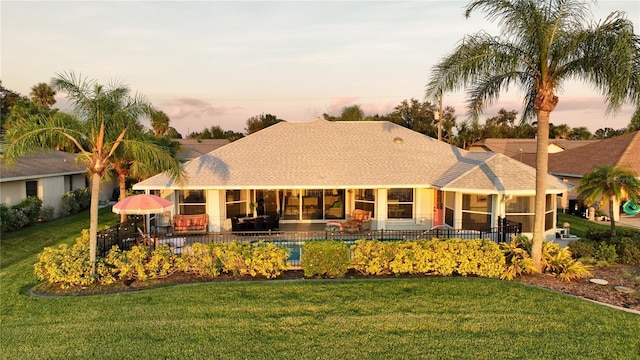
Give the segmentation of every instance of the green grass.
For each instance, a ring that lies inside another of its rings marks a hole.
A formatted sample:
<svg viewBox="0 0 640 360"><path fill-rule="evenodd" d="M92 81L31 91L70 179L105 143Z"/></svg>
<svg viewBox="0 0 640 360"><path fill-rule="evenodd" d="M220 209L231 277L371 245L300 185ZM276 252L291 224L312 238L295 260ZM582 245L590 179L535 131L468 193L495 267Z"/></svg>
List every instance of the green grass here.
<svg viewBox="0 0 640 360"><path fill-rule="evenodd" d="M70 244L74 242L83 229L89 229L89 224L88 220L89 210L50 222L38 224L20 229L16 231L1 235L0 240L0 266L6 267L26 257L39 252L46 246L50 246L66 242ZM117 224L119 220L120 215L115 214L111 211L111 207L99 208L99 229Z"/></svg>
<svg viewBox="0 0 640 360"><path fill-rule="evenodd" d="M107 295L44 298L28 296L29 289L37 283L32 271L37 251L6 251L5 247L20 246L20 240L3 241L0 256L0 350L1 359L159 359L450 359L640 359L640 317L560 294L506 281L464 277L360 280L330 280L219 282L169 286L136 292ZM50 244L28 231L22 241L37 241L41 246L73 241L79 229L88 227L88 214L76 224L66 223L58 229L51 227L49 232L71 232ZM7 252L15 260L7 266L4 260Z"/></svg>
<svg viewBox="0 0 640 360"><path fill-rule="evenodd" d="M611 228L609 222L596 223L588 220L581 217L577 217L572 215L562 213L558 213L558 219L557 221L558 227L562 227L563 222L569 222L570 226L570 230L571 234L581 238L584 236L588 229L594 228L599 229L609 230ZM633 228L621 226L616 226L616 229L620 230L625 229L633 231L639 231Z"/></svg>

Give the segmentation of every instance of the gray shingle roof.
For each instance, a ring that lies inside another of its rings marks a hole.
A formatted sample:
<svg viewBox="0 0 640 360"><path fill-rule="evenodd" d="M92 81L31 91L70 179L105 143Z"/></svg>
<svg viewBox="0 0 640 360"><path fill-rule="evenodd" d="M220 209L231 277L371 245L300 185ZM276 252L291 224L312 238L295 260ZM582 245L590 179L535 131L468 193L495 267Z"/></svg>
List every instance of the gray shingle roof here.
<svg viewBox="0 0 640 360"><path fill-rule="evenodd" d="M282 122L224 146L183 165L187 176L186 184L181 187L162 173L135 185L133 189L182 188L198 189L283 188L331 188L335 187L358 188L424 187L450 188L469 183L470 188L478 188L481 183L485 191L499 191L525 187L534 190L535 170L503 155L490 153L474 153L466 151L389 122L333 122L322 120L317 120L310 122ZM476 171L483 168L494 169L499 163L506 167L515 167L507 174L516 178L502 181L507 186L502 189L493 185L496 181L492 178L498 171ZM485 176L490 180L481 182L473 178ZM487 160L500 157L501 162Z"/></svg>
<svg viewBox="0 0 640 360"><path fill-rule="evenodd" d="M17 160L13 167L8 167L3 159L1 160L0 175L0 182L14 181L39 177L46 177L63 175L78 174L82 173L87 169L85 165L75 163L76 154L59 151L50 151L43 154L25 156Z"/></svg>
<svg viewBox="0 0 640 360"><path fill-rule="evenodd" d="M180 157L186 160L191 160L210 152L216 149L229 143L228 139L174 139L182 145L183 151L179 153Z"/></svg>

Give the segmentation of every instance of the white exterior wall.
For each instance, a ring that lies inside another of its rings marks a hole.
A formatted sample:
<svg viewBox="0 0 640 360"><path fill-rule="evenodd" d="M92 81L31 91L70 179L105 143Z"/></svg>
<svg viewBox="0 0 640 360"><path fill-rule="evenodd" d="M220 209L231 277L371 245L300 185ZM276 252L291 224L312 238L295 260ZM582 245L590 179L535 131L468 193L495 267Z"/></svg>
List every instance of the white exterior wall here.
<svg viewBox="0 0 640 360"><path fill-rule="evenodd" d="M61 203L61 199L62 195L65 191L64 176L60 176L58 177L54 177L39 179L38 182L38 196L43 202L43 206L52 206L56 215L60 213Z"/></svg>
<svg viewBox="0 0 640 360"><path fill-rule="evenodd" d="M224 212L225 200L224 195L222 190L206 190L206 212L208 215L209 221L208 219L207 231L220 232L224 223L225 217Z"/></svg>
<svg viewBox="0 0 640 360"><path fill-rule="evenodd" d="M9 207L17 204L26 197L26 188L25 181L15 181L11 182L6 182L0 183L0 195L3 203Z"/></svg>

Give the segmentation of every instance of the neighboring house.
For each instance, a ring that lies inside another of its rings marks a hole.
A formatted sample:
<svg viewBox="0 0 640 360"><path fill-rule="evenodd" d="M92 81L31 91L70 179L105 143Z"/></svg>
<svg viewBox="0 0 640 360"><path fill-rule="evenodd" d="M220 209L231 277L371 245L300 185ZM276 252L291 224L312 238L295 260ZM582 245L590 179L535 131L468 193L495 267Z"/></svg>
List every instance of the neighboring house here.
<svg viewBox="0 0 640 360"><path fill-rule="evenodd" d="M284 224L323 223L333 219L344 219L355 209L370 210L372 215L371 229L408 230L428 229L436 225L447 224L458 229L485 229L496 226L498 216L522 223L525 234L532 232L535 188L535 169L502 154L471 152L455 147L392 123L383 121L335 122L317 120L310 122L282 122L226 145L184 164L187 180L180 185L162 173L134 185L134 189L155 193L174 202L173 214L208 214L208 231L230 231L230 218L250 212L251 204L262 200L266 213L279 213ZM556 195L567 191L566 185L554 176L548 176L546 229L548 238L555 237Z"/></svg>
<svg viewBox="0 0 640 360"><path fill-rule="evenodd" d="M228 144L230 140L224 139L174 139L182 145L183 151L178 153L178 157L187 161L192 160L200 156L208 153L220 147Z"/></svg>
<svg viewBox="0 0 640 360"><path fill-rule="evenodd" d="M536 139L493 138L488 138L473 143L466 148L472 152L488 151L500 153L529 164L535 167L535 162L532 164L523 160L531 158L531 154L535 155L537 151ZM556 153L575 148L585 146L599 140L578 140L556 139L550 139L548 146L548 154Z"/></svg>
<svg viewBox="0 0 640 360"><path fill-rule="evenodd" d="M43 206L53 206L56 215L60 213L61 199L65 192L88 187L85 175L86 166L75 163L76 154L59 151L51 151L44 154L23 157L18 160L13 167L7 167L3 159L1 163L0 182L0 197L3 203L8 206L16 205L29 196L36 196L43 201Z"/></svg>
<svg viewBox="0 0 640 360"><path fill-rule="evenodd" d="M556 176L573 185L574 189L578 186L582 177L593 170L595 165L623 166L625 165L640 175L640 130L629 134L614 137L602 140L595 141L587 146L567 150L561 153L549 154L549 173ZM568 193L567 198L565 202L572 212L574 205L577 205L576 199L577 195L574 191ZM619 220L619 206L615 206L614 211L614 219ZM606 201L602 210L607 214Z"/></svg>

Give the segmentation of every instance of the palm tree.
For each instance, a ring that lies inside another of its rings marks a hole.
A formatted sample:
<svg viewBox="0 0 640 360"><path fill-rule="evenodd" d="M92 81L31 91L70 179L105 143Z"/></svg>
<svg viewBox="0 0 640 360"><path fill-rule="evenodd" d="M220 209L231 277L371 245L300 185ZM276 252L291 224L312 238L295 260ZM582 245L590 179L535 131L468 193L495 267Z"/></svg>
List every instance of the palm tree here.
<svg viewBox="0 0 640 360"><path fill-rule="evenodd" d="M37 124L24 118L7 131L6 135L11 144L5 149L5 158L9 164L13 164L18 157L53 148L64 140L72 142L76 148L78 160L86 164L91 177L90 234L90 260L92 264L92 273L95 273L95 267L97 240L98 210L99 191L102 178L118 159L118 154L123 153L131 154L138 162L150 164L155 163L157 167L165 169L169 175L179 180L181 179L181 169L177 160L161 148L153 146L130 135L125 119L134 119L144 114L149 114L151 110L149 103L140 95L130 97L128 87L119 83L113 83L106 87L92 80L71 73L58 74L52 81L52 87L66 93L73 103L77 122L61 121L60 117L47 117Z"/></svg>
<svg viewBox="0 0 640 360"><path fill-rule="evenodd" d="M142 127L136 119L134 123L141 127L129 125L129 132L128 141L136 140L138 144L134 147L120 146L116 152L112 161L112 166L118 178L118 187L120 191L120 201L126 197L126 182L127 178L132 177L138 179L143 179L157 174L174 165L173 160L177 159L177 153L182 150L181 144L165 136L158 137L143 131ZM145 158L140 156L139 152L145 153L149 153L156 150L157 148L171 155L171 164L168 164L164 161L158 162L140 161ZM125 222L127 218L127 214L121 214L121 222Z"/></svg>
<svg viewBox="0 0 640 360"><path fill-rule="evenodd" d="M53 105L56 101L54 97L56 93L48 84L44 83L40 83L35 85L31 88L31 94L30 92L31 99L35 104L49 108Z"/></svg>
<svg viewBox="0 0 640 360"><path fill-rule="evenodd" d="M501 36L494 36L481 32L466 37L454 51L434 66L432 76L426 88L426 96L435 98L439 90L454 91L467 86L470 114L475 118L489 104L497 100L501 92L515 85L524 93L523 121L535 117L537 121L536 200L534 222L532 257L537 268L541 269L541 253L544 236L545 199L548 165L549 119L558 102L556 93L567 79L580 79L590 83L603 94L608 105L607 112L616 111L626 102L640 104L640 39L634 32L632 23L620 12L612 12L603 22L585 26L589 13L588 3L580 0L474 0L465 7L466 18L476 9L483 10L488 21L497 21L501 29Z"/></svg>
<svg viewBox="0 0 640 360"><path fill-rule="evenodd" d="M167 114L162 111L154 111L150 117L150 124L153 130L155 136L166 135L169 129L170 120Z"/></svg>
<svg viewBox="0 0 640 360"><path fill-rule="evenodd" d="M615 200L620 200L625 194L631 200L637 203L640 196L640 180L637 174L627 166L620 167L606 166L596 166L592 172L587 174L580 180L580 184L577 190L579 198L584 200L589 205L606 197L608 199L609 211L609 215L611 226L611 237L616 235L614 215L614 206Z"/></svg>

